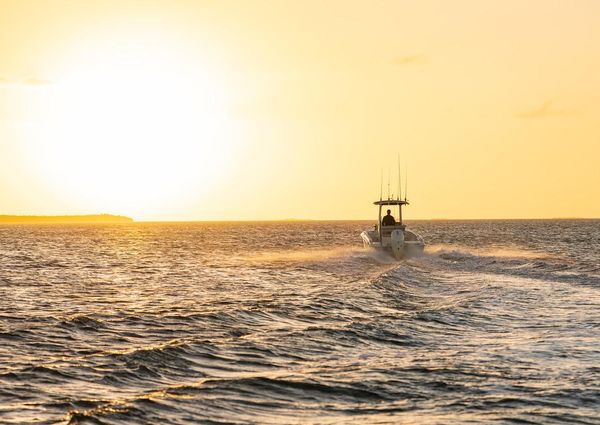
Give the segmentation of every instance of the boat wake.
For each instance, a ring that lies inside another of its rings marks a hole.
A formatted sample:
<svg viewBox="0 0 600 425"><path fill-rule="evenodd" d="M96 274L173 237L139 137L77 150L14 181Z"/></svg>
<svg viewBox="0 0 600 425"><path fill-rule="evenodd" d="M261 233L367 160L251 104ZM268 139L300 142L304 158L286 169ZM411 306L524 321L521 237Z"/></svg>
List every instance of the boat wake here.
<svg viewBox="0 0 600 425"><path fill-rule="evenodd" d="M335 247L324 249L299 249L271 251L263 251L238 257L240 261L255 264L282 263L309 263L339 258L356 255L359 252L356 246L347 246Z"/></svg>

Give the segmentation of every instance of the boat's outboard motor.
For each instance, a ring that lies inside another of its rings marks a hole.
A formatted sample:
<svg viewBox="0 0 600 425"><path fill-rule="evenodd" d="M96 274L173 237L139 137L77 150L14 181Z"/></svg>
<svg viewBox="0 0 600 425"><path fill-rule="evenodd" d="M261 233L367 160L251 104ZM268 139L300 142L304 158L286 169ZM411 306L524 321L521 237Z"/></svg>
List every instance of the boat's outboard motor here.
<svg viewBox="0 0 600 425"><path fill-rule="evenodd" d="M391 232L391 236L390 243L392 252L395 258L398 259L402 258L404 255L404 233L401 229L396 229Z"/></svg>

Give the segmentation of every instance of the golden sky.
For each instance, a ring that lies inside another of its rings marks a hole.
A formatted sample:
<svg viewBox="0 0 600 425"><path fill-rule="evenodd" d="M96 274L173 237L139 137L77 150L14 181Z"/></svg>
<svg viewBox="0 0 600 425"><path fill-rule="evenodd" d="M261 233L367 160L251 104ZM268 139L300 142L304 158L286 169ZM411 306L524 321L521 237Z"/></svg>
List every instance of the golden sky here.
<svg viewBox="0 0 600 425"><path fill-rule="evenodd" d="M0 214L55 214L116 213L147 220L268 219L374 219L373 201L379 197L381 170L392 170L392 191L396 193L397 154L408 171L410 205L405 218L519 218L600 217L600 1L475 1L260 1L0 0Z"/></svg>

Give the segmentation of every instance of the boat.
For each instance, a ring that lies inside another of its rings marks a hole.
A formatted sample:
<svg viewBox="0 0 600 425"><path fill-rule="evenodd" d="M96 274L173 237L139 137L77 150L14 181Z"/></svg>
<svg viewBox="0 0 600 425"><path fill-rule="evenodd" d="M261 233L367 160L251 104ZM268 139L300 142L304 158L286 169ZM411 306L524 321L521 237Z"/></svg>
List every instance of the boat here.
<svg viewBox="0 0 600 425"><path fill-rule="evenodd" d="M403 222L402 215L402 207L409 204L407 200L398 198L396 199L381 199L373 203L379 207L379 214L377 223L373 230L362 231L361 236L364 246L380 250L390 252L397 259L418 255L424 251L425 243L422 237L413 231L408 229ZM398 208L399 220L392 225L382 225L382 212L384 206L392 207L397 206Z"/></svg>

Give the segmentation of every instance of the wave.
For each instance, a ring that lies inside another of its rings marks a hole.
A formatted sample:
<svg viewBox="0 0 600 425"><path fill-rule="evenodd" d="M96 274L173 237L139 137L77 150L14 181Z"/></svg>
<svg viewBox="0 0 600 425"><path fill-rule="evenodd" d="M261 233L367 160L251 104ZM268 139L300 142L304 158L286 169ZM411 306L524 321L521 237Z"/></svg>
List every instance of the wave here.
<svg viewBox="0 0 600 425"><path fill-rule="evenodd" d="M148 410L160 412L168 411L172 402L177 401L179 411L183 410L204 423L219 423L227 417L227 423L238 423L230 418L244 411L272 420L286 416L288 409L295 408L305 409L319 406L325 398L331 406L338 406L341 411L347 410L345 406L353 406L366 403L373 404L394 401L367 383L362 384L337 382L324 382L280 376L248 376L236 378L207 378L194 383L176 385L128 397L105 400L98 400L92 403L88 400L71 400L67 405L89 407L70 409L67 413L64 421L68 424L75 424L89 421L102 423L146 417Z"/></svg>
<svg viewBox="0 0 600 425"><path fill-rule="evenodd" d="M75 315L61 320L57 326L63 327L69 329L74 329L88 331L96 331L104 327L104 324L102 320L91 315Z"/></svg>
<svg viewBox="0 0 600 425"><path fill-rule="evenodd" d="M480 256L504 258L539 258L554 259L557 257L550 253L532 250L528 250L516 247L483 247L479 248L473 247L469 247L465 245L455 244L433 244L426 246L425 253L431 255L443 255L445 254L461 256Z"/></svg>
<svg viewBox="0 0 600 425"><path fill-rule="evenodd" d="M469 248L458 245L435 245L427 248L421 261L432 264L436 264L441 268L445 266L448 270L507 275L550 281L578 283L585 285L600 286L600 276L594 268L585 263L581 263L567 257L558 256L551 253L509 248Z"/></svg>

